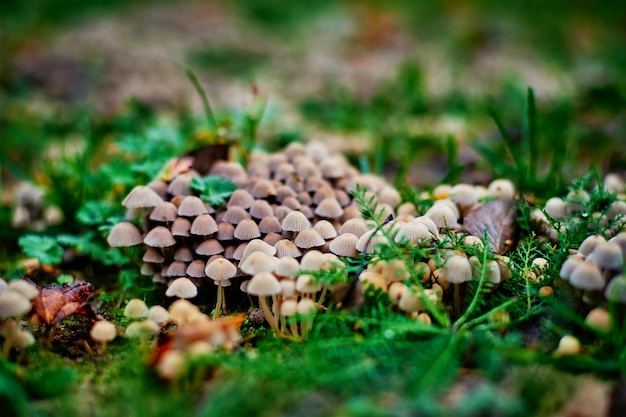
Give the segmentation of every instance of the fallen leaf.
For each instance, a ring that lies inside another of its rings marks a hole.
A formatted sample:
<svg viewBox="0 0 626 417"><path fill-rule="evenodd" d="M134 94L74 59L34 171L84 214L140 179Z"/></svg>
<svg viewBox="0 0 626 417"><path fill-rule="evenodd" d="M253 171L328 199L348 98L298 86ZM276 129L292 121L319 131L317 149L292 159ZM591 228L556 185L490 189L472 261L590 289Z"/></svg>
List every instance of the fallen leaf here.
<svg viewBox="0 0 626 417"><path fill-rule="evenodd" d="M466 215L463 222L463 226L466 232L482 239L486 229L489 245L499 254L504 254L515 247L517 231L516 221L517 217L517 212L514 200L510 199L498 199L481 204Z"/></svg>

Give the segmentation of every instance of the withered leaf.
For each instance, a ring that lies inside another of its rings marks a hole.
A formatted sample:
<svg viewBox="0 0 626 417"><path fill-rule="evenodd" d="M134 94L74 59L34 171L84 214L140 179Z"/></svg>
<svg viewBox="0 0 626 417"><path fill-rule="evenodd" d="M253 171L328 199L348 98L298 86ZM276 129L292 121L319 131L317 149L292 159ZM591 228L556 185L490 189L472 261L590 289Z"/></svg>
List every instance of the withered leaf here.
<svg viewBox="0 0 626 417"><path fill-rule="evenodd" d="M55 324L76 313L82 312L82 306L94 289L93 285L87 282L78 282L70 285L56 286L47 286L41 287L39 295L32 300L34 311L46 324L51 325Z"/></svg>
<svg viewBox="0 0 626 417"><path fill-rule="evenodd" d="M482 239L486 229L489 245L499 254L504 254L514 247L516 242L517 228L516 222L517 216L517 212L514 200L510 199L499 199L484 203L471 211L464 217L463 226L466 232Z"/></svg>

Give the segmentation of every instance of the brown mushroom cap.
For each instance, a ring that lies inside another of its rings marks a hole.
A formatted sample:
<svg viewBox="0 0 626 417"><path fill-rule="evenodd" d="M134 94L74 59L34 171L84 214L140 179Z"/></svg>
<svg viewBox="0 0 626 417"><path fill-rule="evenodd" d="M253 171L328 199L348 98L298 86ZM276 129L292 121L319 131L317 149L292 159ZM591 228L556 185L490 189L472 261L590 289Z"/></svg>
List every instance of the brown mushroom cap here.
<svg viewBox="0 0 626 417"><path fill-rule="evenodd" d="M131 209L155 207L164 200L154 191L154 190L147 186L141 186L141 185L133 188L123 201L122 203L125 207Z"/></svg>
<svg viewBox="0 0 626 417"><path fill-rule="evenodd" d="M354 235L358 238L370 230L365 222L362 218L351 218L344 222L340 227L338 231L339 234L349 233Z"/></svg>
<svg viewBox="0 0 626 417"><path fill-rule="evenodd" d="M378 251L380 245L384 245L388 244L387 238L381 232L373 233L377 230L373 229L363 234L358 238L356 246L357 251L364 253L373 253Z"/></svg>
<svg viewBox="0 0 626 417"><path fill-rule="evenodd" d="M161 226L157 226L149 231L144 238L143 241L148 246L157 248L169 247L175 245L176 241L168 228Z"/></svg>
<svg viewBox="0 0 626 417"><path fill-rule="evenodd" d="M300 265L298 261L294 258L290 257L282 257L277 263L274 273L279 276L282 277L294 278L297 273L300 269Z"/></svg>
<svg viewBox="0 0 626 417"><path fill-rule="evenodd" d="M178 207L178 215L180 216L193 217L209 213L209 211L202 200L198 197L189 195L191 196L187 196L183 199Z"/></svg>
<svg viewBox="0 0 626 417"><path fill-rule="evenodd" d="M250 193L254 198L258 199L262 199L271 197L276 195L276 190L274 186L271 181L262 179L257 181L253 187Z"/></svg>
<svg viewBox="0 0 626 417"><path fill-rule="evenodd" d="M183 246L176 250L174 254L174 260L176 261L189 262L193 261L193 254L190 248L185 246Z"/></svg>
<svg viewBox="0 0 626 417"><path fill-rule="evenodd" d="M241 207L245 209L249 209L255 200L253 196L248 192L244 189L238 189L233 192L226 207L237 206Z"/></svg>
<svg viewBox="0 0 626 417"><path fill-rule="evenodd" d="M151 220L161 222L173 222L178 216L178 208L172 203L168 201L163 201L156 205L150 214L149 217Z"/></svg>
<svg viewBox="0 0 626 417"><path fill-rule="evenodd" d="M266 217L262 218L258 225L259 231L264 234L271 233L281 233L282 229L281 223L276 216L271 215Z"/></svg>
<svg viewBox="0 0 626 417"><path fill-rule="evenodd" d="M139 230L130 222L120 222L112 227L107 240L110 246L115 247L121 247L134 246L143 243L143 239Z"/></svg>
<svg viewBox="0 0 626 417"><path fill-rule="evenodd" d="M301 270L310 271L316 271L324 268L326 263L326 259L323 253L317 250L309 250L302 258L300 264Z"/></svg>
<svg viewBox="0 0 626 417"><path fill-rule="evenodd" d="M328 240L335 238L338 234L336 229L329 221L325 220L320 220L315 224L313 228L318 232L323 239Z"/></svg>
<svg viewBox="0 0 626 417"><path fill-rule="evenodd" d="M223 222L218 224L217 239L221 241L228 241L234 239L234 233L235 227L234 225L230 223Z"/></svg>
<svg viewBox="0 0 626 417"><path fill-rule="evenodd" d="M167 188L167 192L172 195L180 195L187 196L191 194L190 184L194 176L195 175L188 173L178 175L172 179Z"/></svg>
<svg viewBox="0 0 626 417"><path fill-rule="evenodd" d="M157 248L148 247L142 259L144 262L151 263L161 263L165 261L165 259L159 250L155 249Z"/></svg>
<svg viewBox="0 0 626 417"><path fill-rule="evenodd" d="M250 240L260 238L261 234L258 226L253 220L249 219L248 220L244 220L240 222L237 226L234 231L234 235L236 239L243 240Z"/></svg>
<svg viewBox="0 0 626 417"><path fill-rule="evenodd" d="M165 274L163 274L164 276L169 277L176 277L185 276L187 267L187 263L180 261L175 261L171 263L170 263Z"/></svg>
<svg viewBox="0 0 626 417"><path fill-rule="evenodd" d="M274 216L274 212L270 204L265 200L255 200L255 202L251 205L250 210L250 214L253 218L258 219L263 219L270 216Z"/></svg>
<svg viewBox="0 0 626 417"><path fill-rule="evenodd" d="M190 235L191 223L189 220L183 217L177 217L172 224L171 231L173 236L178 236L187 237Z"/></svg>
<svg viewBox="0 0 626 417"><path fill-rule="evenodd" d="M186 275L196 278L201 278L206 277L205 268L206 267L206 263L202 260L198 259L191 262L188 266L186 270Z"/></svg>
<svg viewBox="0 0 626 417"><path fill-rule="evenodd" d="M251 219L251 215L242 207L234 205L228 207L222 219L223 222L227 222L237 226L243 220Z"/></svg>
<svg viewBox="0 0 626 417"><path fill-rule="evenodd" d="M220 254L224 252L224 248L218 240L214 239L205 239L196 249L196 254L204 256L209 256L217 254Z"/></svg>
<svg viewBox="0 0 626 417"><path fill-rule="evenodd" d="M604 242L607 240L603 236L595 234L597 235L591 235L584 239L578 248L578 252L584 256L588 256L595 248L600 242Z"/></svg>
<svg viewBox="0 0 626 417"><path fill-rule="evenodd" d="M216 222L211 215L207 214L203 214L197 216L191 224L190 233L194 235L203 236L210 236L218 231L218 226Z"/></svg>

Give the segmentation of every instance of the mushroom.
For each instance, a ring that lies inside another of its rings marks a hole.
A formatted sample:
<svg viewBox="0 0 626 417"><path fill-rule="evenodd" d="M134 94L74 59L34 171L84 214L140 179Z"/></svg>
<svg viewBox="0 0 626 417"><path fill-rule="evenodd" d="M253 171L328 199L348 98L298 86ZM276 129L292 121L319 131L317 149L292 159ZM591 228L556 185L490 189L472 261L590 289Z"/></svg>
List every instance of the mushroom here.
<svg viewBox="0 0 626 417"><path fill-rule="evenodd" d="M197 288L195 284L188 278L184 277L180 277L172 281L164 294L169 297L176 297L186 299L193 298L197 296Z"/></svg>
<svg viewBox="0 0 626 417"><path fill-rule="evenodd" d="M453 312L457 318L460 314L460 284L472 280L472 271L470 262L464 255L453 255L446 261L444 269L444 279L448 282L454 285L453 302Z"/></svg>
<svg viewBox="0 0 626 417"><path fill-rule="evenodd" d="M221 259L217 259L207 264L205 270L206 276L214 280L214 281L218 286L217 299L213 319L219 318L220 311L224 309L223 292L223 285L218 285L228 280L236 275L237 269L231 262L226 259L222 258Z"/></svg>
<svg viewBox="0 0 626 417"><path fill-rule="evenodd" d="M147 186L141 186L141 185L133 188L129 194L125 198L122 203L125 207L130 209L143 208L148 208L157 206L160 203L164 201L154 190Z"/></svg>
<svg viewBox="0 0 626 417"><path fill-rule="evenodd" d="M126 306L124 310L124 316L134 320L143 319L147 317L149 312L149 308L143 300L135 298L130 300Z"/></svg>
<svg viewBox="0 0 626 417"><path fill-rule="evenodd" d="M162 306L158 305L154 305L149 309L147 317L149 319L160 325L169 321L169 314L167 310Z"/></svg>
<svg viewBox="0 0 626 417"><path fill-rule="evenodd" d="M259 296L259 304L262 309L268 323L276 335L281 335L276 319L268 305L267 299L268 295L274 297L281 292L282 287L276 277L271 272L261 272L254 275L250 281L247 288L248 294Z"/></svg>
<svg viewBox="0 0 626 417"><path fill-rule="evenodd" d="M121 247L134 246L143 243L143 239L139 230L131 222L120 222L112 227L108 237L107 236L107 241L111 247Z"/></svg>
<svg viewBox="0 0 626 417"><path fill-rule="evenodd" d="M108 342L114 340L117 335L117 330L115 325L110 322L106 320L98 320L92 327L90 331L90 337L95 341L101 343L103 352L106 351L107 346Z"/></svg>

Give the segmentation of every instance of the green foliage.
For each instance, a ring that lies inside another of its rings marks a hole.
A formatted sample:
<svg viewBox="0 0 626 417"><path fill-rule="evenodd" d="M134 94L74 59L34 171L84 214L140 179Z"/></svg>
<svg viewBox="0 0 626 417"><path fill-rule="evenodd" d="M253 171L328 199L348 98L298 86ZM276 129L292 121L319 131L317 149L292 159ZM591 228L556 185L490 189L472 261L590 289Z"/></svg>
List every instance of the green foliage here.
<svg viewBox="0 0 626 417"><path fill-rule="evenodd" d="M27 256L38 259L41 264L48 265L55 265L61 263L63 255L63 249L57 242L55 238L48 236L42 236L33 234L29 234L21 237L18 242L20 246Z"/></svg>
<svg viewBox="0 0 626 417"><path fill-rule="evenodd" d="M235 183L228 179L212 175L202 177L194 177L190 184L190 188L198 192L201 199L208 203L213 207L218 207L224 204L236 189Z"/></svg>

